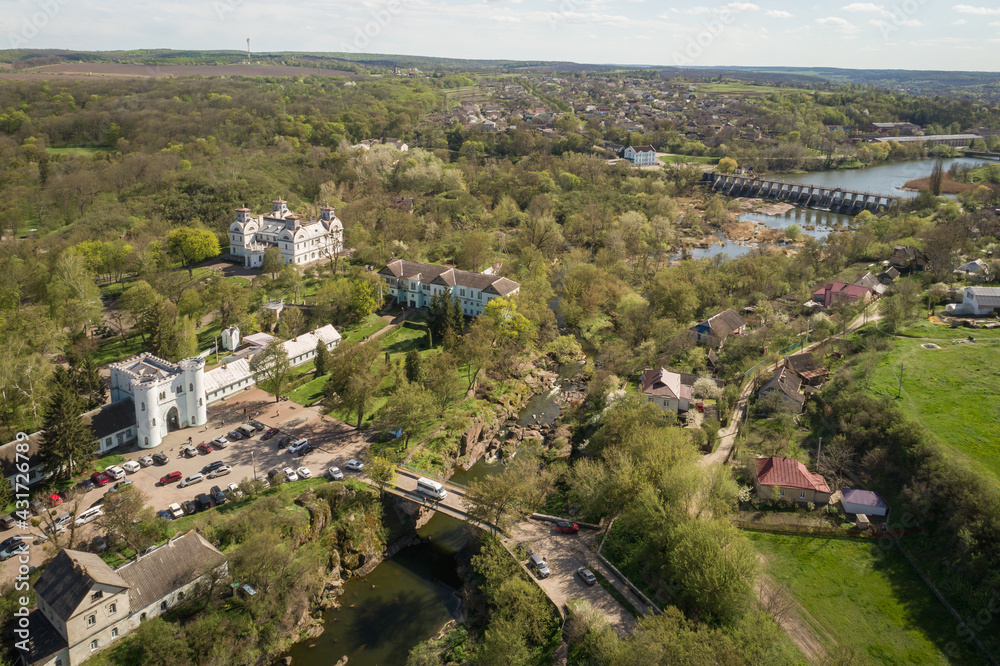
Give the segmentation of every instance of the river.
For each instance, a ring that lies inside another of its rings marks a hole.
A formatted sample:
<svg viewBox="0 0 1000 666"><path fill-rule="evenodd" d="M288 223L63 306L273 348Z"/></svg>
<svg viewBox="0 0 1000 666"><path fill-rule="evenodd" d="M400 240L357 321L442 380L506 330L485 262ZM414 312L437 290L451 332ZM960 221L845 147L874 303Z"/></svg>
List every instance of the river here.
<svg viewBox="0 0 1000 666"><path fill-rule="evenodd" d="M863 192L869 192L901 198L914 198L919 193L900 190L908 181L929 176L935 160L920 160L907 162L899 162L861 169L812 172L801 174L766 176L771 180ZM823 239L835 225L848 226L851 216L811 209L795 208L783 214L767 215L756 213L741 214L740 219L746 221L762 221L769 227L783 229L793 225L798 226L804 234ZM706 248L693 248L689 253L693 259L711 258L721 254L725 258L739 257L752 252L756 246L736 243L720 235L718 242ZM954 164L977 166L996 163L995 161L972 158L956 158L943 161L942 168L946 171Z"/></svg>

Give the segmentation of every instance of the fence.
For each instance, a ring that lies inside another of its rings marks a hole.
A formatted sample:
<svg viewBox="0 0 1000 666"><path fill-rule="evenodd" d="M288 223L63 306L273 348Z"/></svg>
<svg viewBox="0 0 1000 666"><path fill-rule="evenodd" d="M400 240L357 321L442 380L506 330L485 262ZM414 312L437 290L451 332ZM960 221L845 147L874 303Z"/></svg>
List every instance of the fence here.
<svg viewBox="0 0 1000 666"><path fill-rule="evenodd" d="M663 615L663 611L654 603L650 600L622 573L601 554L597 552L597 556L600 560L628 589L646 605L648 611L650 608L658 614Z"/></svg>

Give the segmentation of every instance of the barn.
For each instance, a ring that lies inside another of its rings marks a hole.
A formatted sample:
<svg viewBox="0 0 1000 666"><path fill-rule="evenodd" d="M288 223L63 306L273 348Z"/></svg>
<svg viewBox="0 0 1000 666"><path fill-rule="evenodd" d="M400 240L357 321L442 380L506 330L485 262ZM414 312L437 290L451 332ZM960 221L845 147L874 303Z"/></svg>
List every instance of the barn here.
<svg viewBox="0 0 1000 666"><path fill-rule="evenodd" d="M862 514L870 516L885 516L888 510L888 505L880 495L872 491L857 489L843 488L841 491L841 503L845 512L849 514Z"/></svg>

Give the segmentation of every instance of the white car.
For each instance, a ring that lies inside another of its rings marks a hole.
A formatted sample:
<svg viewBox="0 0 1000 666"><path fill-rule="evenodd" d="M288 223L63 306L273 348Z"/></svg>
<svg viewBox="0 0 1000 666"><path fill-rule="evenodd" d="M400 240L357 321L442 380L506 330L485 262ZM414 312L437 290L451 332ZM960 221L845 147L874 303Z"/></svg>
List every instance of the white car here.
<svg viewBox="0 0 1000 666"><path fill-rule="evenodd" d="M224 437L220 436L215 438L211 440L211 444L212 444L214 448L221 449L225 448L229 445L229 441Z"/></svg>
<svg viewBox="0 0 1000 666"><path fill-rule="evenodd" d="M357 460L353 459L348 461L345 465L347 469L360 472L364 469L364 463Z"/></svg>
<svg viewBox="0 0 1000 666"><path fill-rule="evenodd" d="M344 474L338 467L334 466L327 469L327 476L332 480L344 480Z"/></svg>
<svg viewBox="0 0 1000 666"><path fill-rule="evenodd" d="M167 510L174 519L180 518L184 516L184 512L181 506L177 503L173 503L167 506Z"/></svg>
<svg viewBox="0 0 1000 666"><path fill-rule="evenodd" d="M117 481L122 479L127 475L122 467L116 465L112 465L105 469L105 473L112 479Z"/></svg>
<svg viewBox="0 0 1000 666"><path fill-rule="evenodd" d="M139 463L135 461L128 461L121 466L124 471L129 474L137 472L142 467Z"/></svg>
<svg viewBox="0 0 1000 666"><path fill-rule="evenodd" d="M93 507L83 512L76 518L75 523L77 525L83 525L93 521L104 514L100 507Z"/></svg>
<svg viewBox="0 0 1000 666"><path fill-rule="evenodd" d="M302 466L297 469L297 473L300 479L308 479L312 477L312 472L306 467Z"/></svg>
<svg viewBox="0 0 1000 666"><path fill-rule="evenodd" d="M153 465L154 461L152 457L148 456L143 456L138 459L138 463L139 463L141 467L148 467Z"/></svg>
<svg viewBox="0 0 1000 666"><path fill-rule="evenodd" d="M299 480L299 478L295 471L291 467L287 467L282 470L282 472L285 476L287 482L291 482Z"/></svg>
<svg viewBox="0 0 1000 666"><path fill-rule="evenodd" d="M242 497L242 492L239 488L238 484L234 483L230 483L228 486L228 492L231 498L237 498Z"/></svg>
<svg viewBox="0 0 1000 666"><path fill-rule="evenodd" d="M220 467L213 470L207 474L207 478L212 479L226 475L231 474L231 467L224 465Z"/></svg>
<svg viewBox="0 0 1000 666"><path fill-rule="evenodd" d="M196 473L183 479L178 485L179 488L181 488L196 484L201 482L205 479L204 475L200 473Z"/></svg>

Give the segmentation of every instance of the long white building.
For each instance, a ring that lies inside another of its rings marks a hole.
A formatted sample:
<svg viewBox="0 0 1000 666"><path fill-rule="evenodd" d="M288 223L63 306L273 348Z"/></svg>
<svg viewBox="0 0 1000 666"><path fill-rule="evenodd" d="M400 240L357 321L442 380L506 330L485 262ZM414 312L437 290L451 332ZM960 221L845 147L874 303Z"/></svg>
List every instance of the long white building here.
<svg viewBox="0 0 1000 666"><path fill-rule="evenodd" d="M276 200L270 213L254 216L249 208L243 207L236 210L236 219L229 228L230 253L242 259L245 267L258 268L263 265L264 254L269 247L279 247L285 264L304 265L330 257L342 249L343 237L343 226L332 207L328 206L323 207L320 218L304 222L302 217L290 211L285 200Z"/></svg>
<svg viewBox="0 0 1000 666"><path fill-rule="evenodd" d="M519 293L520 283L489 273L476 273L435 265L395 259L378 272L387 285L389 295L395 297L403 307L420 308L428 307L434 295L448 293L460 301L465 316L476 316L481 315L488 301L498 297L510 297Z"/></svg>

